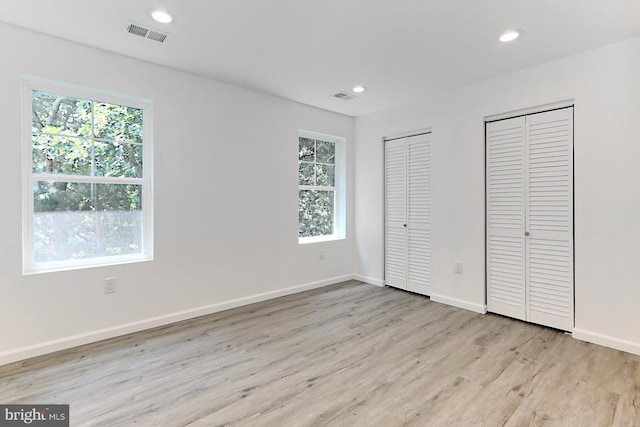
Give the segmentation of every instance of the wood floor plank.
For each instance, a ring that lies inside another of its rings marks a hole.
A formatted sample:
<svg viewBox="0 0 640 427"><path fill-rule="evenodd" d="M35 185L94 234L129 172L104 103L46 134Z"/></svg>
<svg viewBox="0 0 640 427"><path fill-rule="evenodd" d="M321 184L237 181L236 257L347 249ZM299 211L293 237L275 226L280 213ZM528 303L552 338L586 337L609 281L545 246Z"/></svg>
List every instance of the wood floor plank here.
<svg viewBox="0 0 640 427"><path fill-rule="evenodd" d="M640 426L640 357L575 340L562 332L490 314L482 315L430 301L425 297L389 288L381 288L354 281L267 301L0 367L0 403L69 403L72 426L426 426Z"/></svg>

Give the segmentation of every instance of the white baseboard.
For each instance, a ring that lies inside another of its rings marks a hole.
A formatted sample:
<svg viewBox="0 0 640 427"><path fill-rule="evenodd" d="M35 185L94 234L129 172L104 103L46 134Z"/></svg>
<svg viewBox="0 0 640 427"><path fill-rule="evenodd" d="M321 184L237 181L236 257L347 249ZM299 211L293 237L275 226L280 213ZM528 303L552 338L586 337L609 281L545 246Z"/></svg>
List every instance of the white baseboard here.
<svg viewBox="0 0 640 427"><path fill-rule="evenodd" d="M30 358L95 342L181 321L238 307L275 298L343 282L354 279L354 275L345 275L328 279L250 296L172 313L112 327L62 338L6 351L0 353L0 366Z"/></svg>
<svg viewBox="0 0 640 427"><path fill-rule="evenodd" d="M478 304L467 301L449 297L442 295L432 293L430 296L430 299L435 302L441 303L461 308L482 314L486 314L487 310L486 305L482 304Z"/></svg>
<svg viewBox="0 0 640 427"><path fill-rule="evenodd" d="M382 287L386 286L385 285L384 280L377 279L361 275L356 274L353 279L363 282L377 286Z"/></svg>
<svg viewBox="0 0 640 427"><path fill-rule="evenodd" d="M606 335L582 329L578 328L574 328L572 332L572 336L577 339L608 347L619 350L638 355L640 355L640 343L630 341Z"/></svg>

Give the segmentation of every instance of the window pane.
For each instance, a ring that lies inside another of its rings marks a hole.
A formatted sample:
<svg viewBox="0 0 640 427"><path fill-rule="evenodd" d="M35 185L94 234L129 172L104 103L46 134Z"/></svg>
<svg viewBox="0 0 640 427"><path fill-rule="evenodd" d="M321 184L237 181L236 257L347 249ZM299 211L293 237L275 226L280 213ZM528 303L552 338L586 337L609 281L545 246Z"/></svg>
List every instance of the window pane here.
<svg viewBox="0 0 640 427"><path fill-rule="evenodd" d="M310 139L301 137L299 139L299 161L307 161L311 162L315 161L315 140Z"/></svg>
<svg viewBox="0 0 640 427"><path fill-rule="evenodd" d="M91 142L82 138L73 138L61 136L34 134L32 137L32 171L36 173L66 174L81 175L91 175Z"/></svg>
<svg viewBox="0 0 640 427"><path fill-rule="evenodd" d="M315 185L314 167L314 163L304 162L299 162L299 185Z"/></svg>
<svg viewBox="0 0 640 427"><path fill-rule="evenodd" d="M316 186L327 186L331 187L335 186L335 166L331 165L317 164L315 168L316 172Z"/></svg>
<svg viewBox="0 0 640 427"><path fill-rule="evenodd" d="M32 95L32 131L55 134L83 136L90 136L91 132L92 101L83 100L55 95L37 91L33 91Z"/></svg>
<svg viewBox="0 0 640 427"><path fill-rule="evenodd" d="M111 142L105 142L95 141L95 147L96 175L99 176L122 177L131 177L138 178L142 177L142 164L143 148L141 144L120 143L115 141Z"/></svg>
<svg viewBox="0 0 640 427"><path fill-rule="evenodd" d="M122 142L127 141L141 143L143 142L143 110L124 106L102 103L95 103L94 117L95 127L94 131L96 138Z"/></svg>
<svg viewBox="0 0 640 427"><path fill-rule="evenodd" d="M334 233L334 221L335 195L335 191L323 191L299 190L299 237L304 237L330 235Z"/></svg>
<svg viewBox="0 0 640 427"><path fill-rule="evenodd" d="M335 145L334 143L317 140L317 145L316 152L317 162L320 163L335 164Z"/></svg>
<svg viewBox="0 0 640 427"><path fill-rule="evenodd" d="M141 185L101 184L36 181L34 185L34 259L36 263L139 253L142 253L142 226Z"/></svg>

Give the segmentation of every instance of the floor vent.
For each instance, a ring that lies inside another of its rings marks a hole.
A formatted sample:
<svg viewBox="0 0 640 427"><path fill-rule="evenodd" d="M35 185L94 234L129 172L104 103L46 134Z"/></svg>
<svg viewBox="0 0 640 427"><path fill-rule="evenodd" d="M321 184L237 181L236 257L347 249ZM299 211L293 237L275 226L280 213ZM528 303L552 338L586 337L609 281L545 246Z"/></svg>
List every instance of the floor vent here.
<svg viewBox="0 0 640 427"><path fill-rule="evenodd" d="M162 43L166 41L168 34L146 28L142 26L133 23L129 23L127 27L128 33L136 35L151 40Z"/></svg>
<svg viewBox="0 0 640 427"><path fill-rule="evenodd" d="M333 97L346 101L356 98L356 96L354 95L352 95L346 92L341 91L334 94Z"/></svg>

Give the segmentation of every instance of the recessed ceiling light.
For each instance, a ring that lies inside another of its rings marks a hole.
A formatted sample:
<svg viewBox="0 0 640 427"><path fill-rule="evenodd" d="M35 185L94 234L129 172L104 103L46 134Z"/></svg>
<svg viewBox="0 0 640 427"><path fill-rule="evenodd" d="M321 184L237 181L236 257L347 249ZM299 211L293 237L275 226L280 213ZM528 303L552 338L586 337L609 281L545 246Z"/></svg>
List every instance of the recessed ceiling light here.
<svg viewBox="0 0 640 427"><path fill-rule="evenodd" d="M511 30L502 34L499 39L502 42L508 42L512 41L516 39L522 34L522 30Z"/></svg>
<svg viewBox="0 0 640 427"><path fill-rule="evenodd" d="M365 87L361 85L356 85L358 86L353 87L352 91L355 93L361 93L365 91L366 89Z"/></svg>
<svg viewBox="0 0 640 427"><path fill-rule="evenodd" d="M164 10L160 9L156 9L149 12L151 13L151 17L157 22L165 24L171 23L173 20L173 16L168 12Z"/></svg>

